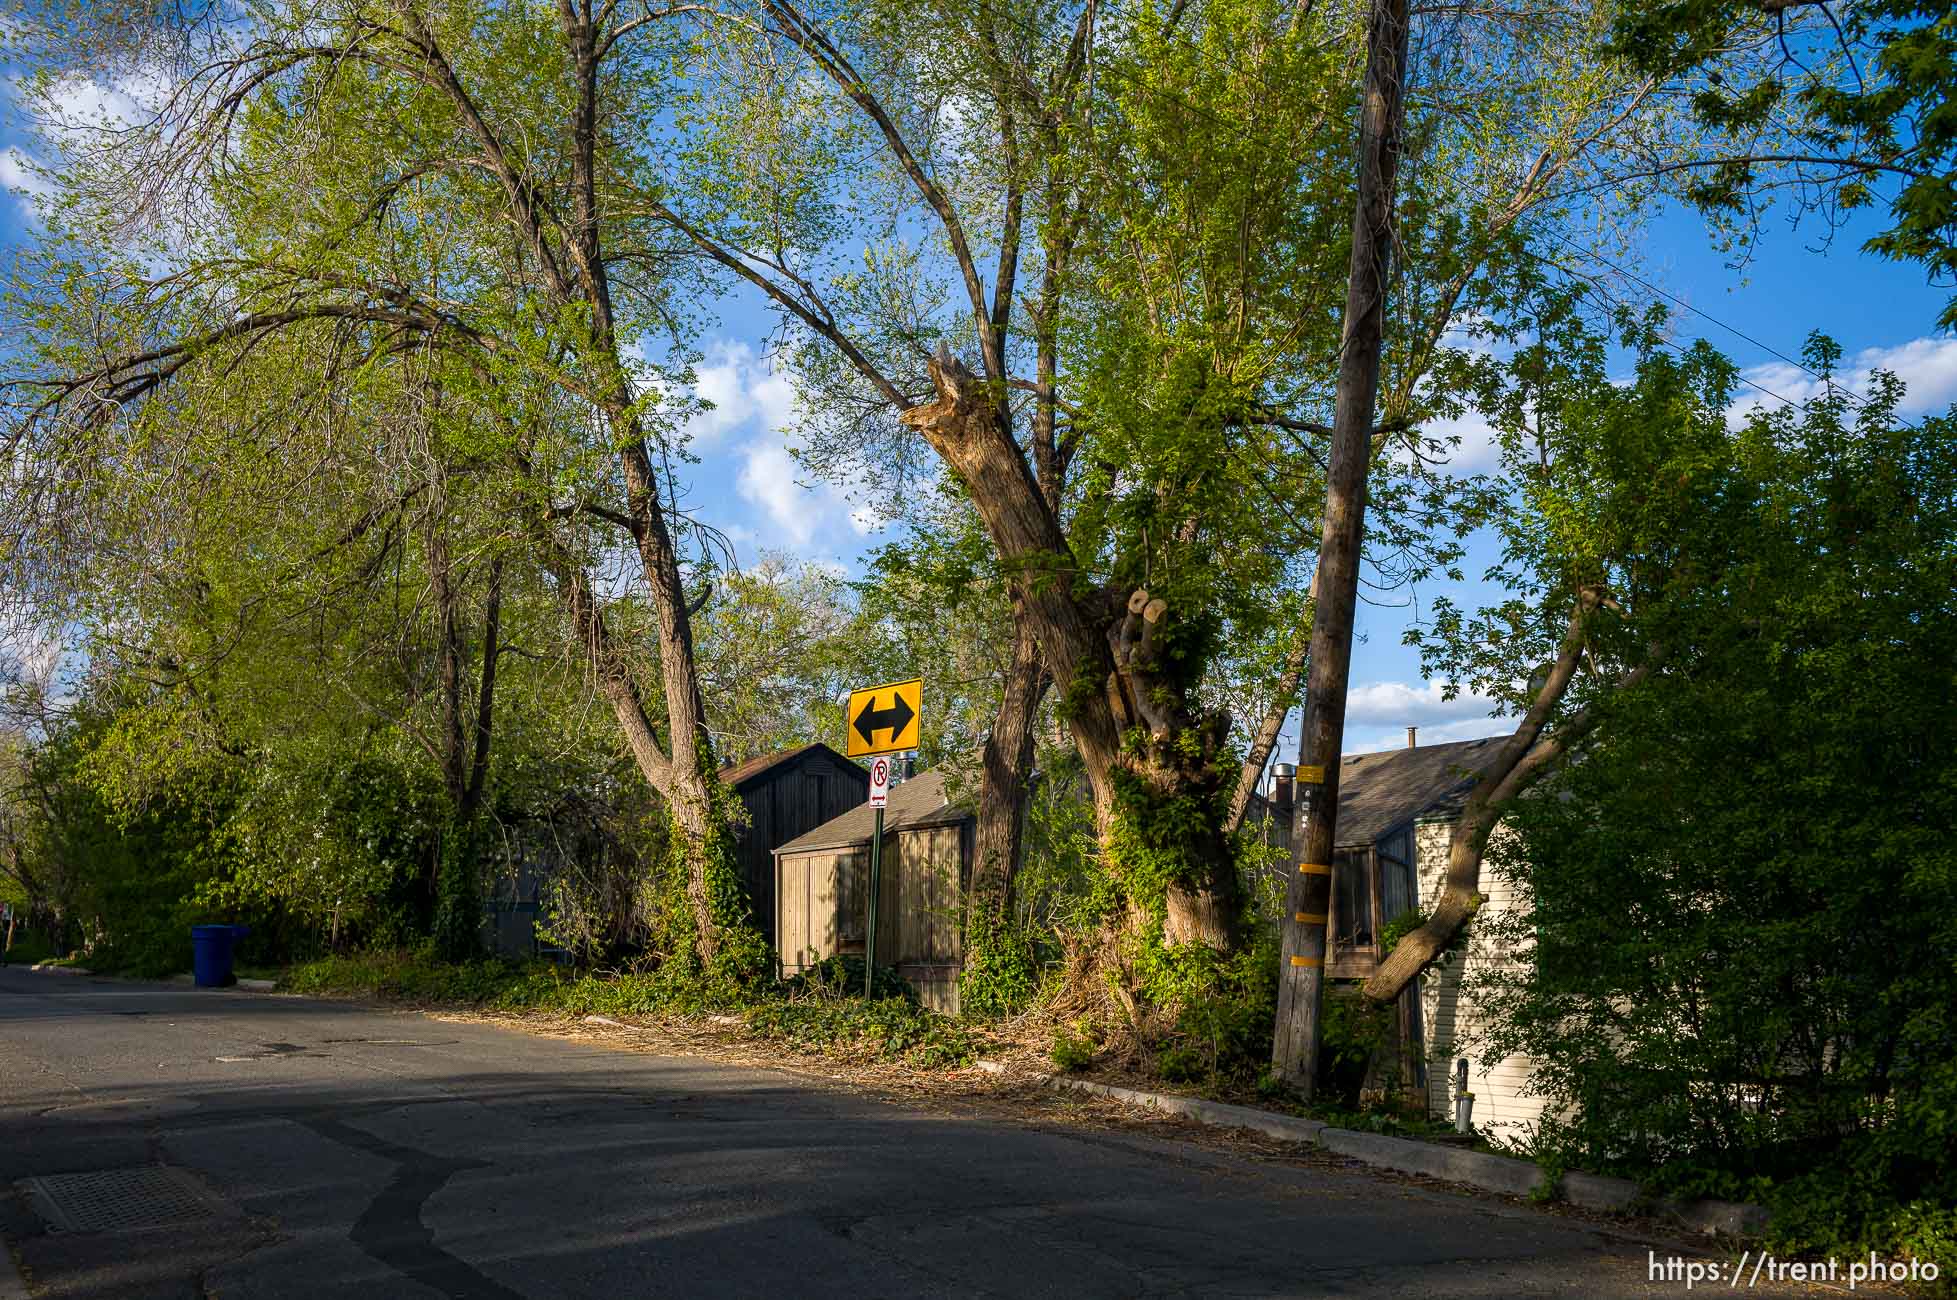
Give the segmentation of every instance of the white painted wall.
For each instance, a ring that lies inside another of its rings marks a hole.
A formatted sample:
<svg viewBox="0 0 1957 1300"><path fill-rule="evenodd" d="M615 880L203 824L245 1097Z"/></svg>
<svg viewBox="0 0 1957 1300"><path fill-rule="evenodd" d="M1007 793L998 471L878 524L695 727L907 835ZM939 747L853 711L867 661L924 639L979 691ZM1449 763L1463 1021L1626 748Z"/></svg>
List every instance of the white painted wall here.
<svg viewBox="0 0 1957 1300"><path fill-rule="evenodd" d="M1464 976L1498 963L1511 965L1527 957L1497 947L1477 928L1471 929L1468 950L1437 973L1431 971L1420 980L1421 1040L1427 1052L1429 1107L1435 1118L1453 1119L1455 1060L1464 1055L1470 1059L1469 1089L1475 1096L1473 1119L1479 1130L1510 1142L1526 1142L1532 1135L1545 1107L1542 1098L1525 1094L1531 1062L1520 1055L1489 1062L1474 1039L1480 1026L1472 1000L1462 992ZM1415 866L1421 910L1432 912L1444 882L1450 828L1447 823L1426 823L1415 826ZM1481 888L1487 899L1479 914L1490 917L1514 905L1514 886L1484 867ZM1506 833L1498 826L1495 837Z"/></svg>

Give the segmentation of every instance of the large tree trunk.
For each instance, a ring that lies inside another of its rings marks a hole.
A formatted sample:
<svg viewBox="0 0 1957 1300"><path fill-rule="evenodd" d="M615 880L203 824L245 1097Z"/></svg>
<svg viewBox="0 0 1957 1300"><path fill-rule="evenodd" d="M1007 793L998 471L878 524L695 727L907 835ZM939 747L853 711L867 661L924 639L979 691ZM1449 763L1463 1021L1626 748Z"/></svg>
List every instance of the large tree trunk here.
<svg viewBox="0 0 1957 1300"><path fill-rule="evenodd" d="M462 792L461 810L464 819L473 819L480 809L485 790L489 764L494 714L494 693L501 649L500 632L503 563L499 557L491 562L485 610L482 649L479 670L472 756L468 780Z"/></svg>
<svg viewBox="0 0 1957 1300"><path fill-rule="evenodd" d="M1320 1042L1320 1020L1343 730L1375 408L1378 390L1392 232L1393 195L1403 118L1409 24L1407 0L1374 0L1368 23L1368 54L1362 108L1358 181L1323 530L1317 573L1300 788L1313 794L1288 893L1273 1060L1273 1071L1309 1099L1315 1086Z"/></svg>
<svg viewBox="0 0 1957 1300"><path fill-rule="evenodd" d="M1168 887L1167 941L1230 948L1240 927L1241 896L1232 856L1216 810L1222 803L1215 764L1230 722L1225 714L1200 715L1157 657L1157 631L1169 610L1142 590L1130 595L1125 618L1108 599L1075 594L1080 573L1055 511L1049 508L1020 450L1008 434L985 384L943 348L928 366L939 399L903 412L901 420L918 430L963 480L1002 560L1016 569L1015 596L1050 671L1065 696L1069 727L1092 785L1103 848L1114 848L1120 818L1168 809L1182 815L1177 880ZM1124 746L1124 733L1142 731L1140 743Z"/></svg>
<svg viewBox="0 0 1957 1300"><path fill-rule="evenodd" d="M1047 683L1031 624L1020 614L1020 602L1015 596L1012 652L997 716L983 749L974 859L967 903L967 940L984 928L977 921L988 914L1001 918L1009 914L1013 881L1019 864L1024 828L1024 813L1035 748L1035 722Z"/></svg>
<svg viewBox="0 0 1957 1300"><path fill-rule="evenodd" d="M683 843L687 863L686 900L703 961L711 961L718 951L720 924L713 907L707 872L710 857L727 828L721 824L701 771L701 761L674 743L670 757L646 708L626 656L614 640L584 567L550 532L548 523L539 519L533 529L598 691L612 708L637 768L668 806L674 831ZM679 620L670 629L661 609L662 672L669 708L675 697L688 698L684 682L675 690L676 670L663 655L669 635L685 647L685 675L693 680L691 697L698 701L697 678L692 678L690 625L683 600L678 603ZM705 743L697 718L691 725L670 727L675 742L682 733Z"/></svg>
<svg viewBox="0 0 1957 1300"><path fill-rule="evenodd" d="M691 617L679 559L637 407L638 395L621 360L603 243L597 159L601 38L590 8L562 2L558 11L578 89L571 125L572 212L566 234L581 300L591 313L585 359L597 373L599 401L617 448L627 499L626 513L656 615L659 669L666 706L668 741L664 764L647 762L659 745L633 745L648 778L667 803L686 856L685 892L701 961L713 964L727 928L745 922L715 900L724 893L711 876L732 871L730 829L721 809L714 756L696 667ZM629 732L645 720L634 693L614 687L607 689Z"/></svg>
<svg viewBox="0 0 1957 1300"><path fill-rule="evenodd" d="M435 486L428 505L426 540L434 595L441 698L441 766L451 811L429 882L437 949L452 961L473 958L479 951L483 833L478 818L489 758L500 613L501 562L491 564L472 737L466 734L463 664L466 649L462 626L462 593L447 533L445 472L437 466L432 479Z"/></svg>

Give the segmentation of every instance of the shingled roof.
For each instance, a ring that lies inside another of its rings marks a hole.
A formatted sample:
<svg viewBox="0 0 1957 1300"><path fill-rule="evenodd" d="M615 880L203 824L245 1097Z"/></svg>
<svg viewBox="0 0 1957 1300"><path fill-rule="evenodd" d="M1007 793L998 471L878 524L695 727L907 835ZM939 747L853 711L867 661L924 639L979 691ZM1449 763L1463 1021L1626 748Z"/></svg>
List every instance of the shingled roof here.
<svg viewBox="0 0 1957 1300"><path fill-rule="evenodd" d="M1479 775L1494 761L1505 737L1427 745L1342 758L1336 840L1341 848L1366 846L1409 820L1423 816L1451 816L1460 809Z"/></svg>
<svg viewBox="0 0 1957 1300"><path fill-rule="evenodd" d="M974 816L969 809L947 801L945 772L932 768L891 788L885 813L885 834L896 831L957 824ZM776 850L780 854L869 843L874 830L874 809L865 803L793 839Z"/></svg>
<svg viewBox="0 0 1957 1300"><path fill-rule="evenodd" d="M825 751L840 765L848 765L852 762L825 744L818 742L755 757L720 770L717 775L722 783L738 790L742 786L780 765L793 762L814 751Z"/></svg>

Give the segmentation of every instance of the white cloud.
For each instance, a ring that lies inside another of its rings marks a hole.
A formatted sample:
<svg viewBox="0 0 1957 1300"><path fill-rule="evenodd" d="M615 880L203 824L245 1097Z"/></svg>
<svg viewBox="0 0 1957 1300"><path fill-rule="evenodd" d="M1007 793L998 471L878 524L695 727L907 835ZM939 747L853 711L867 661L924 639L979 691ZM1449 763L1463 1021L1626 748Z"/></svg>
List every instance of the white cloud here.
<svg viewBox="0 0 1957 1300"><path fill-rule="evenodd" d="M743 462L737 478L737 488L742 496L766 514L782 535L797 546L808 545L821 522L821 504L817 491L797 482L795 464L785 445L778 441L758 440L743 448Z"/></svg>
<svg viewBox="0 0 1957 1300"><path fill-rule="evenodd" d="M1444 700L1442 684L1432 681L1415 684L1393 681L1377 681L1353 687L1348 698L1344 752L1363 753L1405 746L1405 727L1418 727L1418 743L1427 744L1505 734L1513 730L1513 720L1492 717L1492 700L1464 692L1452 700Z"/></svg>
<svg viewBox="0 0 1957 1300"><path fill-rule="evenodd" d="M77 74L62 78L28 95L23 93L27 83L16 77L11 86L13 99L28 109L36 125L46 132L57 136L149 124L167 101L173 84L165 72L154 68L140 70L107 83Z"/></svg>
<svg viewBox="0 0 1957 1300"><path fill-rule="evenodd" d="M880 524L879 516L873 510L853 504L845 490L831 483L804 481L789 442L777 435L763 434L740 447L740 467L736 477L736 490L761 514L763 526L757 531L741 530L760 545L786 543L796 549L807 548L814 540L833 534L843 522L858 537L870 535Z"/></svg>
<svg viewBox="0 0 1957 1300"><path fill-rule="evenodd" d="M0 151L0 190L21 191L30 196L45 196L53 193L55 188L49 178L33 169L39 162L15 145Z"/></svg>
<svg viewBox="0 0 1957 1300"><path fill-rule="evenodd" d="M762 433L776 433L793 428L800 422L801 411L790 381L778 373L747 344L739 341L717 340L708 345L706 358L694 367L694 395L712 406L689 419L687 433L697 445L711 446L742 427L757 426Z"/></svg>
<svg viewBox="0 0 1957 1300"><path fill-rule="evenodd" d="M1893 372L1907 388L1898 412L1906 418L1942 410L1957 401L1957 338L1921 337L1895 346L1867 348L1844 358L1838 369L1837 384L1858 398L1867 395L1869 371L1877 369ZM1740 423L1753 409L1775 409L1789 402L1803 405L1821 394L1827 385L1806 370L1788 363L1778 361L1744 370L1740 397L1728 413L1730 421Z"/></svg>
<svg viewBox="0 0 1957 1300"><path fill-rule="evenodd" d="M745 430L749 435L733 449L737 463L734 488L758 512L754 527L737 526L727 532L737 546L756 548L785 545L800 551L845 526L858 538L872 534L882 521L875 511L851 501L848 491L834 484L808 481L795 458L796 436L805 415L791 383L744 341L720 339L709 344L702 362L694 366L693 395L712 406L689 419L686 432L697 447L712 447Z"/></svg>
<svg viewBox="0 0 1957 1300"><path fill-rule="evenodd" d="M1493 703L1490 699L1463 692L1452 700L1445 700L1442 683L1430 681L1415 685L1393 681L1380 681L1360 685L1350 691L1347 704L1348 725L1413 725L1486 715Z"/></svg>
<svg viewBox="0 0 1957 1300"><path fill-rule="evenodd" d="M1420 430L1423 439L1443 442L1456 437L1460 437L1460 445L1443 449L1443 461L1456 474L1490 473L1499 468L1500 448L1494 431L1483 416L1470 412L1457 417L1446 417L1425 421Z"/></svg>

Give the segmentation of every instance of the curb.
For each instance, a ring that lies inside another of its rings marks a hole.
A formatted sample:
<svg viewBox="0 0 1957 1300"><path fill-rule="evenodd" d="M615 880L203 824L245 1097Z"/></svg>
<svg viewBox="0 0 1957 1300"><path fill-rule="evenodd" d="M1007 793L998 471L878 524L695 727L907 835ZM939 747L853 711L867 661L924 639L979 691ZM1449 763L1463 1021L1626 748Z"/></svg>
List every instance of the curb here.
<svg viewBox="0 0 1957 1300"><path fill-rule="evenodd" d="M1247 1107L1170 1094L1156 1094L1086 1081L1049 1075L1038 1077L1046 1087L1099 1095L1141 1107L1181 1115L1211 1126L1252 1130L1281 1140L1329 1145L1325 1139L1338 1130L1329 1130L1323 1122L1291 1117Z"/></svg>
<svg viewBox="0 0 1957 1300"><path fill-rule="evenodd" d="M1321 1142L1327 1149L1371 1165L1458 1182L1510 1196L1526 1197L1538 1195L1544 1181L1542 1170L1533 1163L1492 1154L1376 1134L1328 1128Z"/></svg>
<svg viewBox="0 0 1957 1300"><path fill-rule="evenodd" d="M28 967L31 971L43 973L61 973L86 976L95 974L92 970L76 966L58 964L50 962L41 962Z"/></svg>
<svg viewBox="0 0 1957 1300"><path fill-rule="evenodd" d="M1414 1140L1330 1127L1326 1124L1247 1107L1039 1074L1033 1078L1045 1087L1102 1096L1143 1108L1181 1115L1212 1126L1253 1130L1283 1140L1309 1142L1365 1164L1440 1179L1510 1196L1536 1198L1549 1195L1583 1209L1658 1217L1695 1233L1741 1237L1759 1234L1768 1224L1768 1212L1759 1205L1713 1200L1652 1202L1633 1181L1571 1170L1551 1188L1541 1167L1530 1161ZM999 1063L982 1060L976 1066L991 1073L1005 1073Z"/></svg>

